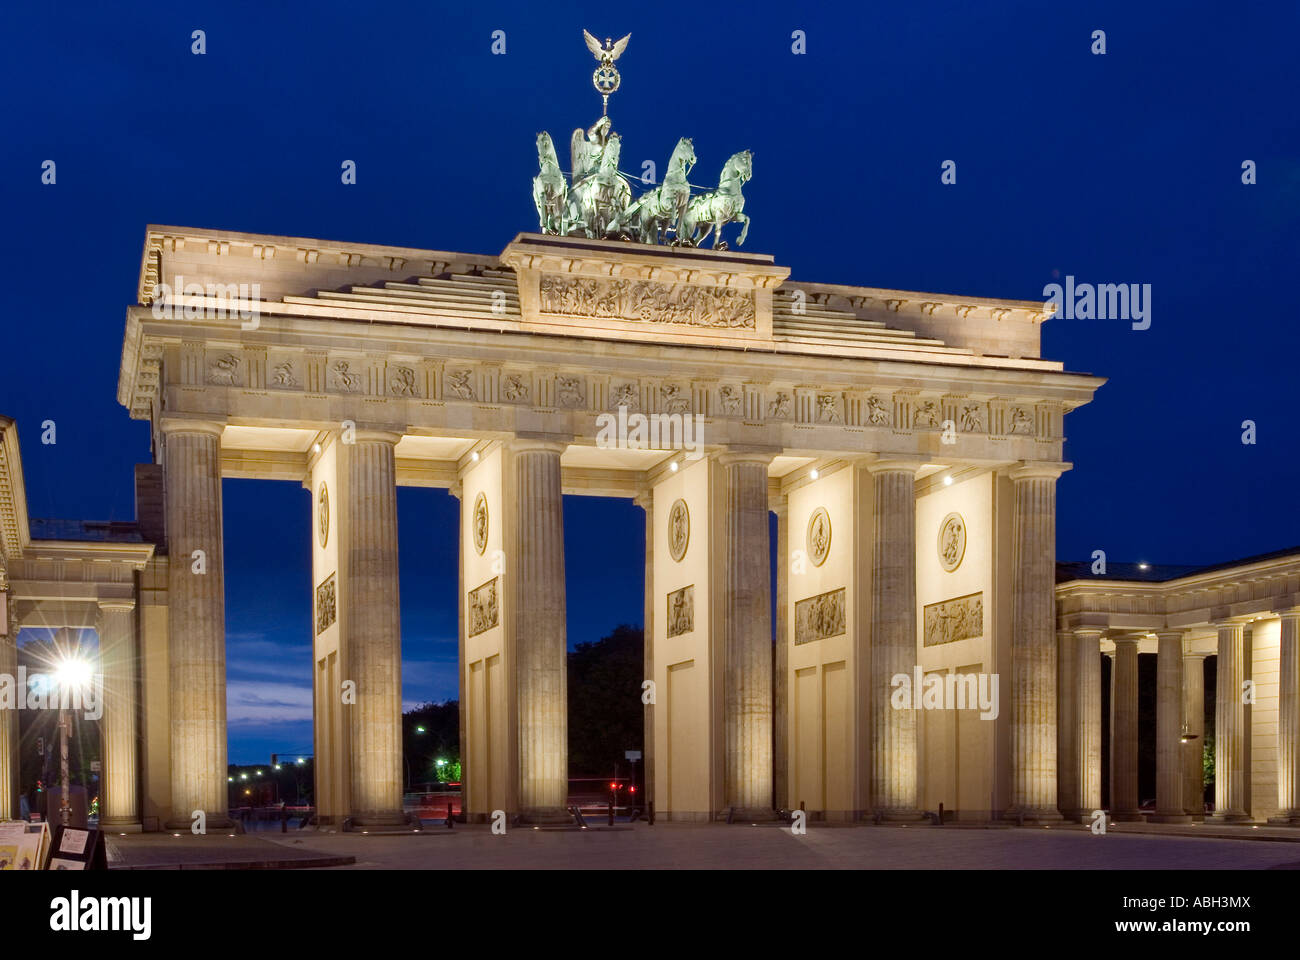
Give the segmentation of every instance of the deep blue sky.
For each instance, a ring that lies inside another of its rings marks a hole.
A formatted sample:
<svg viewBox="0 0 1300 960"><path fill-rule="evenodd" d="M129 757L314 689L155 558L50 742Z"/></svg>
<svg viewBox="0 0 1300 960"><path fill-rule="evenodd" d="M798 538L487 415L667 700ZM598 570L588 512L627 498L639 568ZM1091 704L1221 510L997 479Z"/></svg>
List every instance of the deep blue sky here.
<svg viewBox="0 0 1300 960"><path fill-rule="evenodd" d="M536 224L530 199L535 132L547 128L559 143L600 115L581 27L604 37L633 33L611 109L627 171L652 158L661 168L678 136L693 135L699 162L692 180L709 184L732 151L756 151L746 210L755 218L745 250L772 253L801 279L1036 300L1054 276L1153 284L1152 329L1135 333L1126 322L1051 320L1044 328L1044 355L1110 378L1093 404L1067 417L1068 457L1078 465L1060 481L1058 552L1064 560L1104 549L1112 559L1205 564L1300 543L1300 518L1289 502L1300 462L1294 417L1298 337L1289 305L1300 243L1300 132L1297 127L1296 4L989 3L827 4L390 3L8 4L0 18L0 89L5 111L0 157L1 242L8 303L0 412L18 419L32 516L132 518L132 463L149 459L147 430L114 401L124 313L134 294L147 222L491 253ZM308 506L305 492L289 483L226 481L232 759L256 761L310 744ZM455 502L439 491L403 490L399 498L407 701L455 695ZM620 621L641 621L641 562L635 551L607 548L641 541L641 513L626 502L566 500L571 642L597 638ZM57 420L58 445L39 444L40 421ZM341 161L357 161L358 185L340 184ZM1242 419L1258 422L1258 444L1241 445ZM957 161L957 185L940 185L940 163ZM189 53L194 28L207 31L207 55ZM507 31L507 55L490 54L492 30ZM1107 55L1090 54L1092 30L1107 31ZM807 55L791 55L791 30L807 32ZM57 161L57 185L41 185L41 161ZM1240 183L1244 159L1258 163L1258 185Z"/></svg>

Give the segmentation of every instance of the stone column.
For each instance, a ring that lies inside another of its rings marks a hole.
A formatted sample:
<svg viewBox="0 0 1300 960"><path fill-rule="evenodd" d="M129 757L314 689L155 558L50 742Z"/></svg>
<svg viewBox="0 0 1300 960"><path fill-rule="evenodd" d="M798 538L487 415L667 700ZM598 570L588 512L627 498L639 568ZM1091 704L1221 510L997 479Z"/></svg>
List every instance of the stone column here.
<svg viewBox="0 0 1300 960"><path fill-rule="evenodd" d="M567 445L560 441L544 440L521 440L512 445L515 542L517 555L514 576L506 579L513 584L519 755L519 799L522 816L529 822L567 822L567 638L561 471L560 458Z"/></svg>
<svg viewBox="0 0 1300 960"><path fill-rule="evenodd" d="M1183 752L1183 636L1182 631L1158 631L1157 700L1157 769L1156 812L1150 819L1154 822L1186 822L1190 820L1185 811Z"/></svg>
<svg viewBox="0 0 1300 960"><path fill-rule="evenodd" d="M190 830L196 811L204 811L208 828L228 826L224 586L220 439L223 428L219 423L168 419L162 423L168 552L168 632L171 736L170 749L172 805L168 828Z"/></svg>
<svg viewBox="0 0 1300 960"><path fill-rule="evenodd" d="M354 443L339 445L345 502L339 505L344 537L340 546L347 552L342 567L347 581L342 614L350 675L342 679L355 682L355 703L343 706L349 719L351 755L351 816L356 826L404 823L402 803L404 759L401 726L402 703L398 552L394 449L399 435L358 429Z"/></svg>
<svg viewBox="0 0 1300 960"><path fill-rule="evenodd" d="M893 677L902 673L912 683L917 660L915 521L915 477L920 465L911 461L884 460L869 464L874 490L874 537L871 599L872 809L876 816L889 820L919 819L917 715L914 709L894 709L891 701Z"/></svg>
<svg viewBox="0 0 1300 960"><path fill-rule="evenodd" d="M142 828L139 802L138 653L134 600L101 599L99 603L100 615L98 628L101 668L103 679L101 732L103 813L100 820L105 829L117 832L139 832Z"/></svg>
<svg viewBox="0 0 1300 960"><path fill-rule="evenodd" d="M654 615L655 606L654 577L654 521L653 492L646 490L636 496L634 502L643 508L645 515L645 538L643 620L643 681L655 682L654 649L655 638ZM643 708L643 774L645 794L644 801L647 805L655 799L655 716L653 703L644 703Z"/></svg>
<svg viewBox="0 0 1300 960"><path fill-rule="evenodd" d="M1111 689L1110 811L1113 819L1120 821L1142 820L1139 810L1138 778L1138 636L1115 638L1115 653L1112 666Z"/></svg>
<svg viewBox="0 0 1300 960"><path fill-rule="evenodd" d="M1182 758L1184 774L1184 810L1194 819L1204 820L1204 785L1203 754L1205 741L1204 716L1204 667L1205 653L1185 653L1184 658L1183 683L1183 717L1189 739L1183 746Z"/></svg>
<svg viewBox="0 0 1300 960"><path fill-rule="evenodd" d="M1057 690L1058 810L1065 818L1074 818L1081 806L1079 787L1080 781L1079 727L1078 710L1079 695L1078 668L1075 633L1068 630L1057 631Z"/></svg>
<svg viewBox="0 0 1300 960"><path fill-rule="evenodd" d="M1245 675L1243 623L1218 623L1218 651L1216 697L1215 764L1215 811L1211 819L1218 821L1240 821L1250 819L1245 807L1245 782L1248 770L1245 761L1246 714L1242 686Z"/></svg>
<svg viewBox="0 0 1300 960"><path fill-rule="evenodd" d="M1300 825L1300 648L1300 607L1281 612L1279 664L1279 700L1277 748L1278 794L1279 814L1268 822L1291 825Z"/></svg>
<svg viewBox="0 0 1300 960"><path fill-rule="evenodd" d="M1056 481L1064 467L1058 463L1025 463L1009 473L1014 487L1012 582L1011 719L1012 803L1010 813L1028 820L1053 821L1062 819L1057 809L1057 779L1055 599L1055 561Z"/></svg>
<svg viewBox="0 0 1300 960"><path fill-rule="evenodd" d="M1094 811L1102 809L1101 723L1102 719L1100 629L1092 628L1079 628L1075 630L1078 698L1076 708L1076 725L1078 732L1078 766L1079 816L1082 821L1089 822Z"/></svg>
<svg viewBox="0 0 1300 960"><path fill-rule="evenodd" d="M777 576L777 591L773 680L774 691L773 752L774 803L779 810L790 807L788 780L788 745L789 711L787 679L789 653L787 629L788 615L788 587L790 567L788 516L788 500L784 495L773 506L778 525L776 572ZM849 718L844 717L841 722L848 722Z"/></svg>
<svg viewBox="0 0 1300 960"><path fill-rule="evenodd" d="M20 758L19 713L17 709L0 709L0 820L20 819ZM18 664L17 651L17 639L19 628L15 613L12 592L3 597L8 615L7 633L0 636L0 675L13 677L16 686ZM25 691L15 689L14 696L25 696Z"/></svg>
<svg viewBox="0 0 1300 960"><path fill-rule="evenodd" d="M725 739L724 802L739 818L771 818L773 798L773 657L772 650L768 481L769 454L725 453L718 460L726 478L725 531L722 558L723 567L724 717Z"/></svg>

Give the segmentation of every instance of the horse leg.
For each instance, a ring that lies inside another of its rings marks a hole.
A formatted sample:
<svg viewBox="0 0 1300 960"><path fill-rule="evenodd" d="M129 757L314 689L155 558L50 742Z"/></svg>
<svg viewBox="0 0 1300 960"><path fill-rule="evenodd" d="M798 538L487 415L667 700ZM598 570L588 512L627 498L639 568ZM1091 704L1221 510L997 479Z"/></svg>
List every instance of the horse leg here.
<svg viewBox="0 0 1300 960"><path fill-rule="evenodd" d="M737 241L738 246L742 246L746 238L750 222L750 217L742 213L738 213L735 218L742 223L742 228Z"/></svg>

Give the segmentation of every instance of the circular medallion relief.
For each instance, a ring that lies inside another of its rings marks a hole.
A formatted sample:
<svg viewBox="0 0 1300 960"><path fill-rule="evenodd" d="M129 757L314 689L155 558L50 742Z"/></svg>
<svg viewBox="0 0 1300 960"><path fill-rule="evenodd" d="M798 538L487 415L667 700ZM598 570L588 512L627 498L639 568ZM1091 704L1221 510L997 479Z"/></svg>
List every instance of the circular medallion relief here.
<svg viewBox="0 0 1300 960"><path fill-rule="evenodd" d="M941 523L938 539L938 554L943 569L948 572L956 570L961 564L966 546L966 523L960 514L954 512L948 514Z"/></svg>
<svg viewBox="0 0 1300 960"><path fill-rule="evenodd" d="M484 553L487 543L489 521L487 501L484 493L480 492L475 499L473 515L473 535L476 552L481 555Z"/></svg>
<svg viewBox="0 0 1300 960"><path fill-rule="evenodd" d="M323 549L327 545L329 532L329 498L327 485L322 481L318 495L318 536L320 545Z"/></svg>
<svg viewBox="0 0 1300 960"><path fill-rule="evenodd" d="M819 507L814 511L809 520L806 535L806 547L809 558L815 566L819 566L825 561L828 554L831 541L831 524L827 510L823 507Z"/></svg>
<svg viewBox="0 0 1300 960"><path fill-rule="evenodd" d="M677 499L670 508L668 520L668 538L670 554L674 561L681 561L685 554L688 546L690 529L689 513L685 500Z"/></svg>

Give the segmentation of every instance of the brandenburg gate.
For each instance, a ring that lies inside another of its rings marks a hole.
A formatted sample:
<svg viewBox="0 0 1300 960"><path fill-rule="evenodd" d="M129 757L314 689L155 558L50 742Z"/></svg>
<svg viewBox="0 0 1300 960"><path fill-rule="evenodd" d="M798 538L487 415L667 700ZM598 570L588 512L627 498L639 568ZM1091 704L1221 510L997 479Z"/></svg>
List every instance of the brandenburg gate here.
<svg viewBox="0 0 1300 960"><path fill-rule="evenodd" d="M139 481L161 493L166 549L142 569L138 609L144 705L143 815L177 825L201 809L212 824L226 815L223 555L222 477L281 479L309 486L313 512L315 792L321 821L378 824L402 820L401 685L396 489L400 484L450 489L462 502L460 530L426 533L459 538L461 732L467 812L479 819L498 809L536 821L566 816L566 602L562 496L632 497L646 512L646 761L656 807L669 820L758 815L798 803L831 816L914 817L925 803L922 783L951 781L950 810L1056 815L1054 527L1065 413L1088 401L1100 382L1038 355L1043 305L794 281L767 255L522 233L498 257L169 227L148 228L137 303L127 311L118 400L152 427L154 459ZM963 711L954 725L891 707L891 677L921 673L1001 674L1006 708L990 722ZM769 512L778 515L776 624L771 619ZM235 301L237 284L257 284L257 296Z"/></svg>
<svg viewBox="0 0 1300 960"><path fill-rule="evenodd" d="M619 167L620 140L606 115L571 137L568 179L548 133L539 134L533 195L541 232L519 234L496 256L163 226L146 230L136 304L127 309L117 398L133 417L151 423L153 462L136 469L142 547L117 558L132 597L110 596L116 670L134 664L141 705L107 706L115 746L105 759L114 824L189 827L201 810L210 826L227 821L224 568L222 478L299 482L311 490L315 797L320 823L364 826L402 823L401 666L396 487L446 488L461 500L460 528L420 534L459 542L459 671L464 808L477 821L500 811L532 823L567 819L566 603L563 511L565 494L632 498L645 512L644 685L626 692L644 702L647 785L659 816L672 820L771 817L778 807L839 819L911 819L943 802L960 816L1057 819L1056 482L1063 470L1064 419L1103 383L1040 356L1044 304L792 280L773 257L728 249L723 229L750 229L741 188L752 176L752 153L741 150L723 164L716 191L692 195L693 140L681 138L657 183L636 197ZM620 83L614 63L627 44L587 36L604 105ZM921 710L921 685L971 692L963 710ZM768 515L777 514L774 598Z"/></svg>

